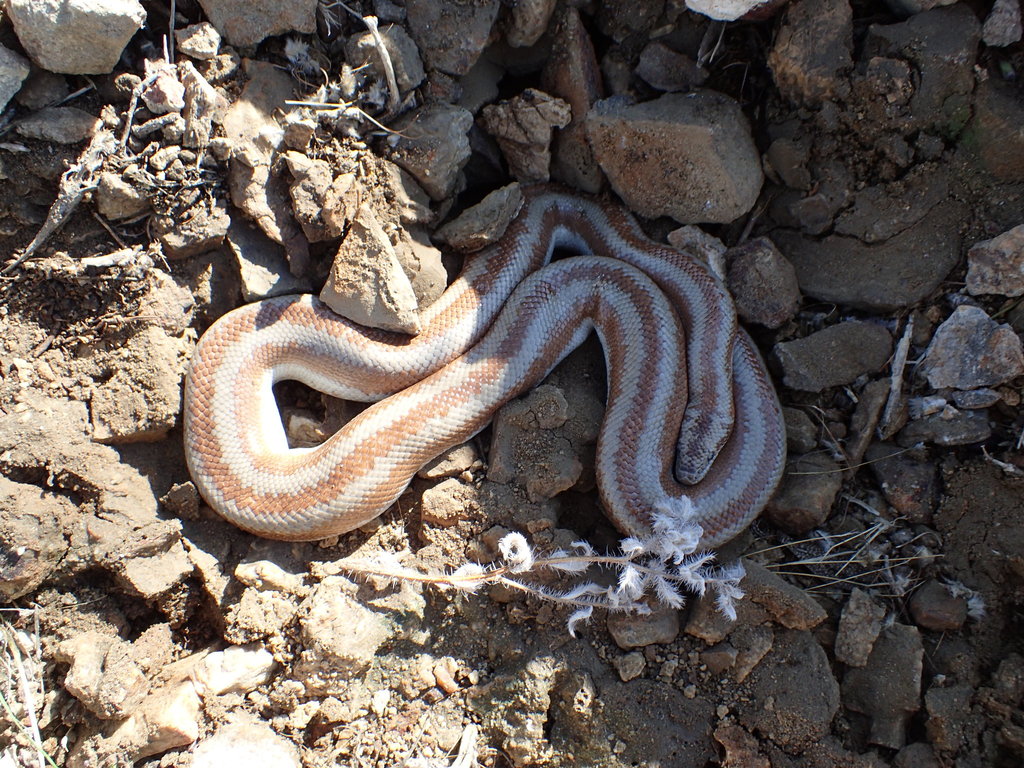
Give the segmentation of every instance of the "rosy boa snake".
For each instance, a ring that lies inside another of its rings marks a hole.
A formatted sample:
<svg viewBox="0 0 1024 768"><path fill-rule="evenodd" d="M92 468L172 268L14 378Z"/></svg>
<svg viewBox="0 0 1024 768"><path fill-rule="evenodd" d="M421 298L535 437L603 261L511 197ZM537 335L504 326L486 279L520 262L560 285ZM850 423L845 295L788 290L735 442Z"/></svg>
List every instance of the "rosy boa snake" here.
<svg viewBox="0 0 1024 768"><path fill-rule="evenodd" d="M463 272L421 316L422 332L414 337L363 327L340 317L310 295L271 298L232 311L215 322L198 343L185 387L184 428L186 460L200 493L217 512L244 530L275 539L315 540L351 531L383 513L401 494L424 463L482 430L502 404L535 386L595 328L602 340L609 376L607 407L597 451L598 486L608 518L625 534L645 537L666 524L696 522L704 530L700 545L713 548L736 535L761 511L778 482L785 457L785 434L777 397L754 345L737 323L731 299L721 283L701 261L649 240L625 210L539 186L525 189L525 205L499 242L467 258ZM335 397L373 403L320 446L290 450L272 391L273 382L292 378ZM584 256L549 262L556 247L616 257Z"/></svg>

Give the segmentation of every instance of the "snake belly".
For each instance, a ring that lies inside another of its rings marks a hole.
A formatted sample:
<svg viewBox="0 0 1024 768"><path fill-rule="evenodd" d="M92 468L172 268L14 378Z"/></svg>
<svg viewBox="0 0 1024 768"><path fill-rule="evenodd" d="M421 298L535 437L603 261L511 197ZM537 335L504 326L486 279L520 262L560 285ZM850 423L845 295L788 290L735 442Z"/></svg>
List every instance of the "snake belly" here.
<svg viewBox="0 0 1024 768"><path fill-rule="evenodd" d="M186 459L197 488L213 509L239 527L267 538L310 541L348 532L380 515L394 503L423 464L482 430L500 406L534 386L594 329L600 337L608 366L608 401L597 450L598 488L608 517L623 533L643 537L666 525L700 525L702 547L715 547L736 535L761 511L778 482L785 459L785 434L778 400L752 340L737 324L731 299L720 282L700 260L647 239L631 216L620 208L543 187L525 190L524 208L499 242L468 258L463 272L421 317L422 332L415 337L362 327L337 315L311 295L278 297L242 307L221 317L199 340L186 381L183 422ZM291 378L335 397L374 403L319 446L289 449L272 389L275 382ZM549 261L560 247L591 255Z"/></svg>

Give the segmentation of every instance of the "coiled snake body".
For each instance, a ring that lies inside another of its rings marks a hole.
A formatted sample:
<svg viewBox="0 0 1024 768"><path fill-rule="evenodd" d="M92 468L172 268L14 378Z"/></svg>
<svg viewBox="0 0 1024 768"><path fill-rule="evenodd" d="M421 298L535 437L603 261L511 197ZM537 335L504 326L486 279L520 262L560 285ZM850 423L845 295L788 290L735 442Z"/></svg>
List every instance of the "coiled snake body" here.
<svg viewBox="0 0 1024 768"><path fill-rule="evenodd" d="M311 295L273 298L237 309L215 322L198 343L185 387L184 430L187 464L203 497L218 513L245 530L279 540L314 540L350 531L381 514L400 496L417 470L437 455L482 430L500 405L533 387L595 328L601 339L608 368L607 410L598 443L597 471L600 494L608 516L623 533L646 537L667 524L696 522L703 531L701 546L713 547L736 535L760 512L778 481L784 460L784 430L777 398L753 343L737 325L731 297L704 264L678 251L649 241L624 210L546 188L526 189L524 207L498 243L468 258L463 272L421 316L422 333L414 337L362 327L337 315ZM374 403L318 447L289 449L272 390L274 382L293 378L329 395ZM555 248L569 248L589 254L549 263Z"/></svg>

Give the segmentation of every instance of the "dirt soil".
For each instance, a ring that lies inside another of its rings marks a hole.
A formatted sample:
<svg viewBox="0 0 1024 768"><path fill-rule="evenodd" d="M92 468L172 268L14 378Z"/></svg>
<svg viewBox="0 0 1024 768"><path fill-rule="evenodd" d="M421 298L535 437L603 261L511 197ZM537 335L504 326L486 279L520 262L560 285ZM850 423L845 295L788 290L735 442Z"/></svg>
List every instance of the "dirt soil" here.
<svg viewBox="0 0 1024 768"><path fill-rule="evenodd" d="M0 716L1 765L37 765L33 732L58 766L203 764L198 744L229 727L258 729L242 741L282 736L292 751L274 765L448 766L468 743L486 766L1014 766L1024 761L1024 423L1020 375L983 388L994 397L979 410L951 406L955 386L931 387L919 365L937 327L965 301L1022 334L1024 309L1018 297L965 294L968 249L1024 222L1024 176L985 126L1024 113L1024 46L989 47L965 27L940 22L878 34L907 22L882 2L852 1L851 47L815 96L816 64L779 50L795 11L725 25L714 56L702 61L702 84L738 101L769 171L751 213L704 229L732 248L766 236L794 267L802 296L797 310L773 327L750 325L786 408L792 466L767 514L719 554L724 563L745 556L749 573L736 624L725 622L708 598L639 617L598 612L571 637L565 608L497 586L471 594L343 573L336 561L392 553L410 568L447 572L469 561L496 562L501 535L521 530L539 552L585 540L599 550L615 548L619 535L602 516L591 467L605 379L600 347L592 339L562 364L538 391L506 407L495 425L418 478L388 514L356 531L326 542L292 544L258 539L225 523L200 500L185 465L180 419L182 381L195 341L219 316L252 298L238 232L254 214L239 207L239 181L212 149L186 149L159 131L103 156L101 170L127 180L136 213L99 213L96 183L58 231L24 262L15 261L46 221L65 171L90 145L26 137L14 130L34 110L16 102L0 127L0 576L8 705ZM361 121L328 123L312 119L314 134L298 154L329 165L328 185L348 172L389 234L406 226L431 230L512 179L498 145L477 125L459 193L403 199L394 186L394 138ZM658 34L679 52L705 37L709 21L663 2L577 3L607 80L645 101L661 93L641 76L644 46ZM274 280L319 292L342 237L288 185L303 173L293 162L270 173L286 183L266 199L294 231L271 242ZM61 77L58 93L88 88L72 102L120 138L143 59L161 46L157 30L139 32L113 75ZM878 366L820 386L792 386L845 365L855 349L790 364L778 347L850 320L883 327L891 338ZM300 98L315 98L316 81L286 49L285 35L196 65L231 103L240 97L261 61ZM346 417L346 407L297 384L277 393L294 438L304 428L315 442ZM536 86L553 41L550 33L533 46L513 49L497 39L487 53L507 71L491 102ZM346 59L345 40L366 30L340 11L314 35L293 35L332 79ZM902 415L881 439L878 420L890 386L892 350L912 319L910 360L902 374ZM247 656L230 684L218 689L206 658L238 646ZM458 78L432 69L417 92L420 102L451 102ZM941 423L914 411L923 396L940 397ZM180 28L204 19L198 3L179 2ZM679 224L664 217L641 222L660 239ZM980 25L992 3L958 3ZM175 152L161 174L147 160L168 146ZM1011 101L1005 113L981 103L995 90ZM155 117L142 105L132 117L136 127ZM448 279L458 273L459 257L445 254ZM369 98L359 103L383 120L383 107ZM830 33L807 46L831 52Z"/></svg>

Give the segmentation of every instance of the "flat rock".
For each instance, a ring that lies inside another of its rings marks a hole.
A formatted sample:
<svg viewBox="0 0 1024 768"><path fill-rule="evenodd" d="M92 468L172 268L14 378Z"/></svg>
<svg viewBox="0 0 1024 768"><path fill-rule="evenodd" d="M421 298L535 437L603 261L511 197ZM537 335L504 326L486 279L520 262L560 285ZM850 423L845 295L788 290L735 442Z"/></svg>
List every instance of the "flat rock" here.
<svg viewBox="0 0 1024 768"><path fill-rule="evenodd" d="M18 134L24 137L63 144L75 144L90 138L101 123L97 117L75 107L47 107L17 122L16 130Z"/></svg>
<svg viewBox="0 0 1024 768"><path fill-rule="evenodd" d="M919 458L890 443L873 443L868 449L865 457L889 504L899 513L913 523L929 524L938 502L940 489L937 468L933 462Z"/></svg>
<svg viewBox="0 0 1024 768"><path fill-rule="evenodd" d="M967 291L972 295L991 294L1013 297L1024 295L1024 223L1011 229L989 240L977 243L968 250L968 270L966 280Z"/></svg>
<svg viewBox="0 0 1024 768"><path fill-rule="evenodd" d="M164 253L171 260L185 259L205 253L219 247L226 238L231 222L225 200L203 199L182 214L175 216L157 216L152 229L159 239Z"/></svg>
<svg viewBox="0 0 1024 768"><path fill-rule="evenodd" d="M282 246L272 240L252 223L237 216L229 226L226 238L228 247L238 266L241 280L241 293L244 301L251 302L275 296L307 292L311 289L308 282L291 274Z"/></svg>
<svg viewBox="0 0 1024 768"><path fill-rule="evenodd" d="M199 692L203 697L221 695L227 693L235 693L243 695L270 681L277 666L274 656L258 642L240 646L230 646L222 651L217 651L207 654L196 668L193 677Z"/></svg>
<svg viewBox="0 0 1024 768"><path fill-rule="evenodd" d="M873 24L869 27L862 55L864 59L879 56L909 61L916 70L915 87L909 103L912 127L952 138L961 131L971 115L971 94L974 88L974 63L981 36L981 27L972 9L958 3L947 8L937 8L918 13L901 23L886 25Z"/></svg>
<svg viewBox="0 0 1024 768"><path fill-rule="evenodd" d="M839 215L835 222L835 232L840 235L853 236L866 243L884 242L916 224L937 204L949 197L949 181L943 171L928 164L917 166L899 181L867 187L854 193L850 201L850 207Z"/></svg>
<svg viewBox="0 0 1024 768"><path fill-rule="evenodd" d="M889 312L918 302L931 294L956 264L960 256L959 222L963 219L961 205L947 202L935 206L917 224L881 243L870 245L852 237L830 235L819 241L793 232L779 231L773 233L773 240L795 269L801 290L804 294L821 300L861 309Z"/></svg>
<svg viewBox="0 0 1024 768"><path fill-rule="evenodd" d="M809 453L817 447L818 443L819 427L804 410L783 405L782 411L786 429L788 449L795 454Z"/></svg>
<svg viewBox="0 0 1024 768"><path fill-rule="evenodd" d="M777 5L777 0L685 0L686 7L695 12L716 20L733 21L768 6Z"/></svg>
<svg viewBox="0 0 1024 768"><path fill-rule="evenodd" d="M105 74L113 70L129 40L146 22L146 12L139 0L7 0L5 10L23 47L37 65L52 72L71 74Z"/></svg>
<svg viewBox="0 0 1024 768"><path fill-rule="evenodd" d="M462 521L479 516L479 492L475 487L455 477L450 477L423 491L420 503L420 516L423 524L445 528L450 527Z"/></svg>
<svg viewBox="0 0 1024 768"><path fill-rule="evenodd" d="M437 479L456 476L468 471L477 466L480 459L476 446L473 442L467 442L449 449L427 464L417 472L417 476L426 479Z"/></svg>
<svg viewBox="0 0 1024 768"><path fill-rule="evenodd" d="M326 284L320 294L320 298L337 313L361 325L413 334L420 331L418 303L410 281L403 268L393 245L369 206L362 206L351 224L349 231L336 255Z"/></svg>
<svg viewBox="0 0 1024 768"><path fill-rule="evenodd" d="M842 697L844 705L850 710L864 714L870 719L869 742L895 750L905 745L906 729L911 716L920 709L923 655L922 640L917 628L895 623L883 631L876 641L865 665L848 669L842 683Z"/></svg>
<svg viewBox="0 0 1024 768"><path fill-rule="evenodd" d="M768 57L768 63L777 86L784 97L794 103L815 106L841 95L846 85L842 75L852 67L853 28L851 8L847 0L797 0L788 4L787 12Z"/></svg>
<svg viewBox="0 0 1024 768"><path fill-rule="evenodd" d="M842 484L842 468L825 453L812 453L789 461L779 488L766 506L765 513L771 522L792 535L802 535L821 525L829 516L834 501Z"/></svg>
<svg viewBox="0 0 1024 768"><path fill-rule="evenodd" d="M637 75L654 88L666 92L686 92L703 85L708 76L708 72L690 57L673 49L658 40L647 44L641 52L636 71Z"/></svg>
<svg viewBox="0 0 1024 768"><path fill-rule="evenodd" d="M492 244L501 238L511 221L518 215L523 203L523 196L519 183L513 183L490 193L479 203L463 211L454 219L443 225L434 235L437 240L462 253L470 253Z"/></svg>
<svg viewBox="0 0 1024 768"><path fill-rule="evenodd" d="M126 180L119 174L107 171L100 174L99 180L94 196L98 212L107 219L118 220L137 216L149 210L150 204L148 197L135 185Z"/></svg>
<svg viewBox="0 0 1024 768"><path fill-rule="evenodd" d="M800 291L793 266L784 258L767 237L759 237L729 250L726 255L728 265L727 284L735 299L737 313L746 322L758 323L769 328L777 328L795 316L800 300Z"/></svg>
<svg viewBox="0 0 1024 768"><path fill-rule="evenodd" d="M985 441L993 434L987 410L960 410L949 406L939 412L912 420L897 433L896 440L901 446L913 446L923 442L941 446L967 445Z"/></svg>
<svg viewBox="0 0 1024 768"><path fill-rule="evenodd" d="M468 134L473 125L473 115L466 109L446 104L432 104L412 111L397 121L394 127L396 134L391 146L390 158L414 177L433 200L441 200L454 193L462 169L468 161L471 153Z"/></svg>
<svg viewBox="0 0 1024 768"><path fill-rule="evenodd" d="M284 3L273 0L198 0L209 20L225 39L235 46L254 46L266 38L289 32L308 34L316 32L317 0L301 0Z"/></svg>
<svg viewBox="0 0 1024 768"><path fill-rule="evenodd" d="M928 716L925 726L925 736L934 749L941 753L952 754L964 748L980 736L981 724L970 722L975 718L970 718L971 706L977 692L972 686L962 685L952 685L947 688L933 683L925 695L925 706Z"/></svg>
<svg viewBox="0 0 1024 768"><path fill-rule="evenodd" d="M221 42L221 36L210 22L205 21L175 30L175 38L178 51L197 60L211 60L218 54Z"/></svg>
<svg viewBox="0 0 1024 768"><path fill-rule="evenodd" d="M982 167L999 180L1011 182L1024 181L1024 106L1012 85L1000 82L998 78L990 78L979 83L975 94L973 116L963 135L962 144L975 157Z"/></svg>
<svg viewBox="0 0 1024 768"><path fill-rule="evenodd" d="M471 3L453 3L440 0L408 0L406 7L409 29L421 52L427 67L453 75L465 75L480 56L490 37L492 27L497 17L500 6L499 0L483 0Z"/></svg>
<svg viewBox="0 0 1024 768"><path fill-rule="evenodd" d="M302 764L297 747L290 741L274 732L266 723L245 722L222 725L213 734L197 743L191 755L191 765L195 768L221 768L227 765L244 765L248 768L301 768Z"/></svg>
<svg viewBox="0 0 1024 768"><path fill-rule="evenodd" d="M791 584L756 562L744 560L746 575L741 583L747 599L762 607L774 622L788 629L807 630L812 629L822 623L827 617L827 613L821 605L803 590Z"/></svg>
<svg viewBox="0 0 1024 768"><path fill-rule="evenodd" d="M967 618L968 605L965 596L956 594L946 585L934 579L930 579L920 586L913 594L909 602L910 613L916 624L921 628L939 632L955 632L962 628Z"/></svg>
<svg viewBox="0 0 1024 768"><path fill-rule="evenodd" d="M777 344L773 351L783 368L785 385L803 391L818 392L828 388L853 383L859 376L877 372L886 364L892 351L892 338L888 331L880 325L857 321L846 321L826 328L801 339Z"/></svg>
<svg viewBox="0 0 1024 768"><path fill-rule="evenodd" d="M481 122L484 128L495 138L505 157L512 175L521 182L547 182L550 176L551 144L553 131L557 128L564 128L570 121L572 115L569 103L536 89L528 88L516 97L483 107Z"/></svg>
<svg viewBox="0 0 1024 768"><path fill-rule="evenodd" d="M787 750L801 751L826 736L839 706L839 689L824 651L810 632L784 629L778 633L771 650L752 671L745 683L750 695L742 697L737 706L737 717L742 725ZM763 704L768 701L774 702L771 708Z"/></svg>
<svg viewBox="0 0 1024 768"><path fill-rule="evenodd" d="M1016 332L1007 324L1001 324L991 318L981 308L962 304L954 310L953 314L938 327L926 352L924 371L930 385L937 389L948 387L963 390L1000 385L1024 373L1024 346Z"/></svg>
<svg viewBox="0 0 1024 768"><path fill-rule="evenodd" d="M655 610L645 615L618 612L610 613L607 620L607 627L615 643L624 650L629 650L655 644L665 644L673 642L680 632L679 610L664 608Z"/></svg>
<svg viewBox="0 0 1024 768"><path fill-rule="evenodd" d="M0 110L3 110L18 91L30 73L31 69L28 61L18 54L0 44Z"/></svg>
<svg viewBox="0 0 1024 768"><path fill-rule="evenodd" d="M886 612L884 607L872 599L867 592L854 587L842 611L836 636L834 649L837 660L852 667L862 667L866 665L877 638L881 631Z"/></svg>
<svg viewBox="0 0 1024 768"><path fill-rule="evenodd" d="M598 162L614 189L632 211L649 218L667 215L683 224L702 222L725 223L745 214L756 201L763 179L760 158L751 138L749 125L738 104L729 97L711 90L699 90L689 94L667 94L647 103L631 104L618 96L595 103L586 117L586 130Z"/></svg>
<svg viewBox="0 0 1024 768"><path fill-rule="evenodd" d="M150 682L145 672L132 656L132 645L119 638L91 630L64 641L58 648L56 654L58 660L70 665L63 686L90 711L102 719L122 719L133 713L150 691Z"/></svg>

